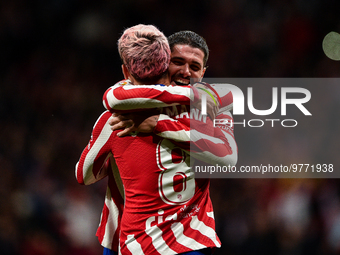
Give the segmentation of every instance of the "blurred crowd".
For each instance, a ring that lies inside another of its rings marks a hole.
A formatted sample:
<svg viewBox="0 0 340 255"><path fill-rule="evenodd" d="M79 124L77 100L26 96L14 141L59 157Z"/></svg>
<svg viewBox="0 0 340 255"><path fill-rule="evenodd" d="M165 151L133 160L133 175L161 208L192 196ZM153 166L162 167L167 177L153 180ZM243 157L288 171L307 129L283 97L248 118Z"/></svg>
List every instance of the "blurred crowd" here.
<svg viewBox="0 0 340 255"><path fill-rule="evenodd" d="M102 250L95 236L104 199L106 180L88 187L79 185L74 176L75 165L90 136L93 124L104 108L101 101L103 93L107 88L123 78L116 43L124 28L141 23L157 25L166 35L182 30L192 30L206 38L210 51L206 77L340 77L340 63L327 58L322 51L322 39L330 31L340 32L340 2L336 0L220 0L216 1L198 0L162 2L154 0L99 1L59 0L5 0L0 2L0 245L0 255L90 255L101 254ZM217 229L223 245L216 255L271 254L285 255L320 254L340 254L340 183L338 179L212 179L211 194L214 206ZM340 89L320 89L320 94L313 96L309 105L320 119L289 139L282 129L265 129L256 133L236 127L235 134L239 149L239 162L245 166L273 160L279 164L294 161L301 163L333 163L335 171L339 170L340 162L337 155L340 151L339 118L339 104Z"/></svg>

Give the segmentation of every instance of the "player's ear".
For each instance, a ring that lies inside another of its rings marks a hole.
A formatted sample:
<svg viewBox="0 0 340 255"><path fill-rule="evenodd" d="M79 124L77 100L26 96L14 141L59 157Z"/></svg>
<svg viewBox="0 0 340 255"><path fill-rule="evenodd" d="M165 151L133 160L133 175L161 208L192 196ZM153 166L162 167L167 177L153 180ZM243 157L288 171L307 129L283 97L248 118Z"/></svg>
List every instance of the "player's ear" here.
<svg viewBox="0 0 340 255"><path fill-rule="evenodd" d="M207 67L204 67L202 71L201 77L199 77L198 81L202 81L203 78Z"/></svg>
<svg viewBox="0 0 340 255"><path fill-rule="evenodd" d="M125 79L129 79L130 78L130 74L127 68L123 63L122 65L122 71Z"/></svg>
<svg viewBox="0 0 340 255"><path fill-rule="evenodd" d="M203 70L201 77L201 79L202 79L204 75L207 68L208 67L204 67Z"/></svg>

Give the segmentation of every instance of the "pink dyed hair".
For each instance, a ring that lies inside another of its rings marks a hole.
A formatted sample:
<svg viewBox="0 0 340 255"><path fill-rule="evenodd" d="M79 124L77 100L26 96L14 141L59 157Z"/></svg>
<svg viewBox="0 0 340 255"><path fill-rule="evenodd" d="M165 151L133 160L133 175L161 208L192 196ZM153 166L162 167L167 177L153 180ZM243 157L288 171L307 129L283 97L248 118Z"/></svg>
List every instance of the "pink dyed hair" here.
<svg viewBox="0 0 340 255"><path fill-rule="evenodd" d="M167 71L170 61L170 48L167 39L162 32L152 25L146 25L140 24L126 29L121 37L118 41L118 51L123 62L134 77L139 80L150 80L163 74Z"/></svg>

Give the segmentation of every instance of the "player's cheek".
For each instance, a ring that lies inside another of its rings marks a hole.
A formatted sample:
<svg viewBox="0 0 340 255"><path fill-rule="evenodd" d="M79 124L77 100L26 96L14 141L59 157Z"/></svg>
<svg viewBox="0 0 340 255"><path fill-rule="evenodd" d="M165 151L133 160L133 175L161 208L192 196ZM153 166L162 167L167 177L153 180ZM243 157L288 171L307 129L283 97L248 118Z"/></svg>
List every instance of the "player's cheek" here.
<svg viewBox="0 0 340 255"><path fill-rule="evenodd" d="M171 80L173 80L180 71L180 68L178 66L170 67L169 65L169 72Z"/></svg>
<svg viewBox="0 0 340 255"><path fill-rule="evenodd" d="M191 71L191 78L201 78L202 76L201 72L199 71Z"/></svg>

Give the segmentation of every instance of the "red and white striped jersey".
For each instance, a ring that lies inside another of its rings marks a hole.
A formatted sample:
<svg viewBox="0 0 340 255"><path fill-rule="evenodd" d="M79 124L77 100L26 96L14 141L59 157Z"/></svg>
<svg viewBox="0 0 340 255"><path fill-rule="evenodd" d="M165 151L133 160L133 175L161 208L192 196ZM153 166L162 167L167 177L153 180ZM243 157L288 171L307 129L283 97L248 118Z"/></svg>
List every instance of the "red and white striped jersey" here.
<svg viewBox="0 0 340 255"><path fill-rule="evenodd" d="M237 158L237 148L234 140L232 127L227 126L213 127L212 121L195 110L189 111L187 107L193 98L193 94L190 87L140 86L122 86L126 81L114 86L120 90L110 88L105 94L110 98L110 90L119 101L125 105L120 110L132 110L140 108L148 108L170 106L164 108L153 134L137 134L121 138L116 136L117 131L112 132L107 122L111 115L108 111L103 113L95 124L90 143L84 150L76 167L76 175L79 183L90 184L109 175L109 184L100 225L97 232L99 240L104 247L117 250L118 235L120 231L120 246L122 254L173 254L210 247L220 247L220 242L215 232L215 224L213 214L213 210L209 196L209 181L205 179L194 179L194 173L190 165L190 156L181 149L186 149L192 156L210 163L235 165ZM219 113L219 117L233 119L227 109L232 107L232 98L231 94L222 95L222 101L227 102L224 106L224 111ZM123 216L123 192L118 189L122 187L117 182L117 165L125 190L125 204ZM110 162L104 167L106 160L111 157ZM104 101L110 102L104 95ZM115 109L114 102L111 107ZM124 94L127 90L128 95Z"/></svg>
<svg viewBox="0 0 340 255"><path fill-rule="evenodd" d="M109 231L107 235L114 239L113 233L120 231L119 241L121 254L175 254L207 247L220 247L220 242L215 232L215 225L212 206L209 195L209 181L205 179L199 179L195 180L193 171L190 164L188 155L170 141L156 135L144 134L140 133L132 136L116 137L117 131L111 131L108 123L111 113L107 111L101 115L93 129L92 138L88 146L84 150L76 169L78 182L88 184L96 178L100 179L104 174L99 171L108 158L113 155L119 170L121 179L124 185L125 197L124 211L121 218L116 213L121 212L113 195L114 191L119 194L118 189L114 190L109 187L108 191L112 197L111 201L106 201L102 217L105 217L105 213L112 213L111 217L106 217L107 220L116 221L115 229L109 228L115 225L106 225L106 228L100 226L98 232L102 230ZM101 224L108 224L103 219ZM111 244L108 248L114 248Z"/></svg>

